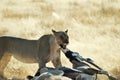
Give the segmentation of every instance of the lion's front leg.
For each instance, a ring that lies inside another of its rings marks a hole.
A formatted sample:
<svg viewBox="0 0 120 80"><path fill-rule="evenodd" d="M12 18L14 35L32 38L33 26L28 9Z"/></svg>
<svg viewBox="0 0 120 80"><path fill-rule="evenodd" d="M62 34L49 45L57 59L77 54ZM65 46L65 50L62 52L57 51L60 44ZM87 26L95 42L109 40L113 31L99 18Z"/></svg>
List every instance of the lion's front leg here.
<svg viewBox="0 0 120 80"><path fill-rule="evenodd" d="M35 76L39 76L40 74L41 67L42 68L46 67L46 63L43 59L43 61L41 61L37 64L39 64L39 67L36 73L35 72Z"/></svg>
<svg viewBox="0 0 120 80"><path fill-rule="evenodd" d="M57 57L52 60L52 62L55 68L59 68L62 67L61 60L60 61L60 56Z"/></svg>

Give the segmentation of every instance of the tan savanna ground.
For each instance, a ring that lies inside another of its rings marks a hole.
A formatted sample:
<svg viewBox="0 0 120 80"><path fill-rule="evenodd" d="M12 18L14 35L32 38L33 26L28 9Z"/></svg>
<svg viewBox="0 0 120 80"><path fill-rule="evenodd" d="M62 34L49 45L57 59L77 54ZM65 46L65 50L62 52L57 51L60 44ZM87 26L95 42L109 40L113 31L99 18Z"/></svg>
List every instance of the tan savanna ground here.
<svg viewBox="0 0 120 80"><path fill-rule="evenodd" d="M120 80L120 0L0 0L0 36L11 36L24 38L29 39L37 39L44 34L49 33L51 33L51 29L60 30L64 30L69 29L70 43L68 47L72 50L79 52L82 56L91 58L99 65L109 72L114 75ZM5 70L5 73L8 78L13 77L20 78L24 78L29 74L34 75L34 74L38 67L37 64L25 64L18 61L13 58L12 58ZM62 53L62 62L64 66L72 67L71 66L71 65ZM99 80L107 80L105 76L101 76L100 75ZM48 66L53 66L50 64L48 64Z"/></svg>

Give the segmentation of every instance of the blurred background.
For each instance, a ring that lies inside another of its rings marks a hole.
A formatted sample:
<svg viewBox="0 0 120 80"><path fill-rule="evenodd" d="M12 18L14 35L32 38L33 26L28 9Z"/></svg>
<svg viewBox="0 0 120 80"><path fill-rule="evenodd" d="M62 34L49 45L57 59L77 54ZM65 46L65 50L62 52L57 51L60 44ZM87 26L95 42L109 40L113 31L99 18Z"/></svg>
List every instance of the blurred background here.
<svg viewBox="0 0 120 80"><path fill-rule="evenodd" d="M68 34L70 38L70 43L67 47L72 50L80 53L80 55L86 58L88 57L94 59L95 63L99 65L104 69L108 71L113 75L117 77L120 80L120 0L0 0L0 36L11 36L23 38L32 40L34 39L35 40L39 39L42 35L52 33L51 30L52 29L59 31L61 30L64 31L68 28ZM12 58L5 70L5 75L9 78L13 77L23 79L28 75L34 75L38 68L38 64L27 64L20 62L13 58ZM67 60L63 53L61 53L62 57L61 56L63 66L71 67L71 63ZM104 76L99 76L99 80L106 80L108 79ZM48 63L47 66L54 66L50 63Z"/></svg>

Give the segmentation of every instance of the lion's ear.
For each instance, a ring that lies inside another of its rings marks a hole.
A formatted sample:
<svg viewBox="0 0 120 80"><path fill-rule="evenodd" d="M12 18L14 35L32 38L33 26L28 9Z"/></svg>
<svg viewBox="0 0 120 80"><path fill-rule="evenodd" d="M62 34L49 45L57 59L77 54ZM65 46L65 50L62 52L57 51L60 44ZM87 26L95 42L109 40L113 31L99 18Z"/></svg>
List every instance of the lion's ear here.
<svg viewBox="0 0 120 80"><path fill-rule="evenodd" d="M56 31L52 29L52 31L55 35Z"/></svg>
<svg viewBox="0 0 120 80"><path fill-rule="evenodd" d="M64 32L67 33L68 33L68 29Z"/></svg>

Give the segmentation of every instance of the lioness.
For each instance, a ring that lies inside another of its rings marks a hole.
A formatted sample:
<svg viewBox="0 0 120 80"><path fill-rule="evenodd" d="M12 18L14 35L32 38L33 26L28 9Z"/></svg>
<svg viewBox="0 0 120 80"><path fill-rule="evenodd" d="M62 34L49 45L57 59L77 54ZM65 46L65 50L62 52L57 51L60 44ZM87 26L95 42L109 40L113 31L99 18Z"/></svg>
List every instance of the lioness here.
<svg viewBox="0 0 120 80"><path fill-rule="evenodd" d="M50 34L44 35L37 40L30 40L18 38L12 37L8 37L6 36L0 37L0 76L4 77L4 70L10 60L11 56L15 57L18 60L25 63L37 63L39 64L39 68L45 67L47 62L49 62L51 60L54 66L57 68L61 67L60 54L61 47L65 48L66 46L69 42L69 38L67 34L68 30L67 29L64 33L64 31L58 31L52 30L53 34Z"/></svg>

